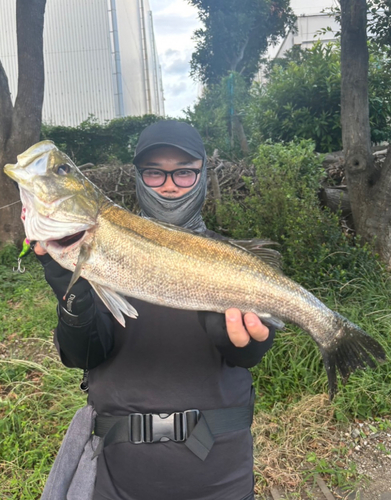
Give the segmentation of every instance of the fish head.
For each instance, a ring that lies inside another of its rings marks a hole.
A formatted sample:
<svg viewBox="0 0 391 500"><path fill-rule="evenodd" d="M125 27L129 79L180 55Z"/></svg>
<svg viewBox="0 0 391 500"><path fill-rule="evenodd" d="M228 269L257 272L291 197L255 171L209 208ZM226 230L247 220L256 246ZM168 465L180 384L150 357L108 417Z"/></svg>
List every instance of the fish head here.
<svg viewBox="0 0 391 500"><path fill-rule="evenodd" d="M6 174L18 183L23 207L21 219L25 225L26 238L44 243L51 240L60 240L88 230L95 226L99 210L105 197L101 191L87 179L66 154L62 152L50 141L40 141L18 156L16 164L8 164L3 168Z"/></svg>

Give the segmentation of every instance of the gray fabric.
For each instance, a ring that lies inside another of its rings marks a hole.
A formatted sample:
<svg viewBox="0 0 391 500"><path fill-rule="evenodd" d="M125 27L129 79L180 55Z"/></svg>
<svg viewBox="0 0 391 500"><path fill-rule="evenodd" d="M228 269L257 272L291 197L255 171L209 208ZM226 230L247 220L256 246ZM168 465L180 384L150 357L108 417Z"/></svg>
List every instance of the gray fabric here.
<svg viewBox="0 0 391 500"><path fill-rule="evenodd" d="M95 450L98 446L101 440L99 437L92 435L86 444L78 465L77 469L70 485L66 498L66 500L92 500L96 477L97 460L93 457Z"/></svg>
<svg viewBox="0 0 391 500"><path fill-rule="evenodd" d="M91 405L87 405L76 412L67 431L46 483L41 500L89 500L92 498L95 481L97 463L96 459L92 460L92 456L95 448L98 444L100 439L96 436L92 436L92 432L94 425L94 411Z"/></svg>
<svg viewBox="0 0 391 500"><path fill-rule="evenodd" d="M168 199L163 197L148 187L144 185L140 174L136 168L136 192L138 201L141 209L140 214L143 217L157 219L164 222L201 232L205 231L206 227L201 215L201 211L206 197L207 179L206 160L204 159L199 181L193 189L181 197L174 199Z"/></svg>

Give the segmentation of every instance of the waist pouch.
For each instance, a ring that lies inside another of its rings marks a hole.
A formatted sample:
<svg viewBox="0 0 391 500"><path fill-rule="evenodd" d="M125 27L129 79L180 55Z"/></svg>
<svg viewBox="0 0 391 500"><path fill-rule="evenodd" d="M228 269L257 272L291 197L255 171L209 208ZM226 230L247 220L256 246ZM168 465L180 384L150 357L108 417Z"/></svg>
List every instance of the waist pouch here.
<svg viewBox="0 0 391 500"><path fill-rule="evenodd" d="M98 455L105 446L118 443L130 442L136 445L156 443L171 440L175 442L181 442L201 460L205 460L214 444L215 436L223 433L241 430L250 427L252 423L254 403L254 395L252 390L251 404L245 407L234 407L201 411L194 409L170 414L134 413L121 417L97 415L95 421L94 435L103 438L95 452L94 457Z"/></svg>

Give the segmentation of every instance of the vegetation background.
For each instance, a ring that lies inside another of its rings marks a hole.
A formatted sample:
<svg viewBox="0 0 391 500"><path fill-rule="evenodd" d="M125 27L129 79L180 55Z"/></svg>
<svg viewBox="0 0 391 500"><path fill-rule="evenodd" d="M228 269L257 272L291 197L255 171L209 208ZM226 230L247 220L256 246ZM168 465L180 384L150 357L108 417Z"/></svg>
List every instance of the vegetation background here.
<svg viewBox="0 0 391 500"><path fill-rule="evenodd" d="M284 272L308 288L329 306L363 327L368 333L380 341L391 359L389 298L391 291L389 275L368 246L362 246L351 236L346 236L341 229L338 215L330 213L319 205L317 191L324 176L322 156L315 152L313 141L303 139L284 144L268 142L261 144L251 159L253 175L245 177L240 192L224 191L216 212L215 203L207 203L204 215L208 226L236 238L266 237L278 242L284 258ZM62 367L52 345L52 332L56 324L55 299L44 279L40 265L31 254L25 259L26 273L13 273L19 251L9 246L0 255L0 436L1 497L5 499L38 499L51 465L70 420L76 410L85 404L86 397L78 388L82 374L80 370L70 370ZM311 424L319 429L319 411L325 411L333 426L344 425L355 419L373 419L373 425L385 429L390 416L391 400L390 390L391 368L389 361L373 370L356 372L332 403L316 397L327 393L327 382L319 351L309 336L296 327L288 325L285 330L278 332L274 346L260 364L252 370L257 396L256 410L264 426L266 414L270 424L287 421L299 406L312 397L316 417ZM297 449L297 440L308 444L300 464L300 472L293 483L295 488L313 471L324 473L331 484L349 488L360 478L349 458L349 446L337 446L331 438L327 457L311 447L315 430L309 431L307 426L292 438L293 450ZM257 466L257 488L260 493L267 485L264 472L266 465L261 461ZM280 425L271 436L271 441L276 447L286 440L286 428ZM284 466L282 453L280 467Z"/></svg>
<svg viewBox="0 0 391 500"><path fill-rule="evenodd" d="M240 33L240 39L249 39L250 52L247 61L244 50L231 49L231 64L210 73L211 62L202 58L213 34L229 33L231 20L220 17L198 33L199 49L193 60L193 69L207 85L203 96L193 108L186 111L186 120L198 128L211 156L217 148L220 156L235 165L246 164L252 173L243 178L237 191L221 186L221 201L207 202L204 215L209 227L235 238L264 237L278 242L284 259L284 272L313 292L330 307L360 325L385 347L388 361L375 369L355 373L330 404L327 400L327 382L319 351L310 338L299 329L290 325L278 334L273 348L252 371L257 394L255 435L266 437L278 449L285 447L275 460L274 469L285 473L271 477L262 452L256 455L257 492L262 492L270 481L295 490L314 472L322 473L330 485L351 490L360 477L350 458L351 446L332 439L332 429L341 428L354 421L370 420L373 432L389 431L391 414L390 317L389 299L391 290L390 276L369 244L363 246L353 232L343 232L340 214L333 214L319 204L318 191L325 174L322 168L322 153L341 148L340 109L340 69L338 49L317 45L309 51L294 50L282 61L275 61L268 69L268 84L249 86L262 47L250 43L252 29ZM34 500L39 498L51 465L73 413L87 401L78 388L82 373L62 367L52 345L52 333L56 324L55 299L44 279L41 267L32 254L25 258L25 274L14 273L19 249L10 246L0 252L0 495L2 499ZM161 118L153 116L123 118L100 124L92 117L75 128L43 125L41 139L51 139L78 164L111 165L131 162L139 133L146 126ZM383 44L370 44L369 100L372 140L374 144L390 140L391 96L388 83L390 64L389 37L389 19L382 19L378 31ZM295 473L287 477L288 464L299 447L302 453L290 466ZM194 0L194 4L207 11L210 1ZM248 4L238 0L229 0L237 10ZM298 425L308 409L312 416L303 426ZM252 28L250 20L243 18L239 29ZM292 23L291 11L283 10L285 23ZM255 7L269 2L250 0ZM276 36L283 27L277 18ZM288 2L281 0L280 7L286 10ZM374 0L375 13L382 0Z"/></svg>

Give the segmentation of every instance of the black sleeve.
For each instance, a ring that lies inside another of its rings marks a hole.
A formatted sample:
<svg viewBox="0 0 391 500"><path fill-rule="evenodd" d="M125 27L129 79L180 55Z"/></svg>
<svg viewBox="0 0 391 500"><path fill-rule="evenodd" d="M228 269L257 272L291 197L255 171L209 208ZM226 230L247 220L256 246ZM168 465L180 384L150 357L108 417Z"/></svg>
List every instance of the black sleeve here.
<svg viewBox="0 0 391 500"><path fill-rule="evenodd" d="M203 311L198 313L199 321L211 338L216 347L227 361L230 365L247 368L251 368L260 362L265 353L271 348L275 335L275 329L269 325L269 338L262 342L259 342L253 339L244 347L236 347L229 338L226 328L225 314Z"/></svg>
<svg viewBox="0 0 391 500"><path fill-rule="evenodd" d="M88 322L79 326L72 326L68 324L59 316L59 321L54 336L54 342L60 355L61 360L65 366L86 369L92 369L107 359L114 346L113 336L114 324L114 320L112 316L101 303L98 298L95 305L95 312Z"/></svg>
<svg viewBox="0 0 391 500"><path fill-rule="evenodd" d="M74 367L86 369L94 368L108 357L114 346L114 319L111 314L96 295L87 281L81 278L77 281L64 299L64 295L72 275L71 271L64 269L47 254L43 256L37 256L44 268L45 278L55 293L59 302L57 307L58 317L58 323L54 337L54 341L63 363L68 367Z"/></svg>

